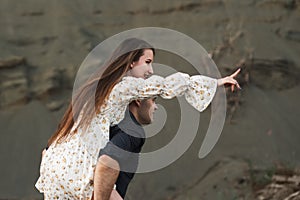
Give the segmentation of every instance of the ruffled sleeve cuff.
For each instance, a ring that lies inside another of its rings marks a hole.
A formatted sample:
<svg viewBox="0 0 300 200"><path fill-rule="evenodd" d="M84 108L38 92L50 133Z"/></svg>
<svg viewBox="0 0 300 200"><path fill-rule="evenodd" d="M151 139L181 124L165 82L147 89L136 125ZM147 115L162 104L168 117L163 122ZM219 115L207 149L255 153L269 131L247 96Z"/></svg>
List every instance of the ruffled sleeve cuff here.
<svg viewBox="0 0 300 200"><path fill-rule="evenodd" d="M215 79L208 77L200 75L198 75L190 77L189 82L190 80L189 85L187 90L185 93L185 97L188 103L190 104L196 109L200 112L204 111L208 106L211 102L213 98L215 95L217 87L217 79Z"/></svg>

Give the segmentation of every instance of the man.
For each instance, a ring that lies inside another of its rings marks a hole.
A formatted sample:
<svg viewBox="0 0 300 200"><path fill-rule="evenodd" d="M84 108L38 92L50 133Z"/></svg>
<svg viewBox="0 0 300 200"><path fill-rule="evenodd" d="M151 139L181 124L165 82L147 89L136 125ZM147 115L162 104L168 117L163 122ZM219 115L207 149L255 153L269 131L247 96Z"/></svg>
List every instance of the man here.
<svg viewBox="0 0 300 200"><path fill-rule="evenodd" d="M150 98L152 99L138 100L133 101L129 106L129 111L127 111L124 119L121 123L111 128L110 133L110 140L106 146L99 152L99 160L95 172L94 181L98 181L101 183L99 188L94 188L95 191L99 192L101 199L113 199L115 200L124 198L129 184L133 177L138 164L138 159L137 154L128 154L128 152L139 153L145 141L145 133L141 125L146 125L152 123L153 119L153 114L157 107L155 101L156 98ZM116 186L116 190L112 190L114 183ZM122 171L123 168L126 171Z"/></svg>

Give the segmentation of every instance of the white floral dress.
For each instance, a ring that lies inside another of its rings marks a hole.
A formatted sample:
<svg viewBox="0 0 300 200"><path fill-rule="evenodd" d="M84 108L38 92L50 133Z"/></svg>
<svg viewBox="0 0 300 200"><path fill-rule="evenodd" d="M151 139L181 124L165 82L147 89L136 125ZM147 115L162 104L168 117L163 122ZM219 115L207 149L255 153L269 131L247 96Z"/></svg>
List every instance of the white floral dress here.
<svg viewBox="0 0 300 200"><path fill-rule="evenodd" d="M91 199L93 192L93 181L94 171L97 161L100 149L104 147L109 139L109 129L110 125L118 124L123 118L127 106L132 100L140 98L146 98L159 95L163 98L169 99L178 96L185 95L186 100L195 108L201 112L210 104L215 94L217 86L217 80L204 76L199 75L193 76L178 72L165 78L154 75L145 80L140 78L128 77L124 77L113 89L100 113L94 117L86 132L84 132L80 129L73 135L64 142L57 144L52 144L46 152L42 160L40 168L40 176L35 186L40 192L44 194L45 199Z"/></svg>

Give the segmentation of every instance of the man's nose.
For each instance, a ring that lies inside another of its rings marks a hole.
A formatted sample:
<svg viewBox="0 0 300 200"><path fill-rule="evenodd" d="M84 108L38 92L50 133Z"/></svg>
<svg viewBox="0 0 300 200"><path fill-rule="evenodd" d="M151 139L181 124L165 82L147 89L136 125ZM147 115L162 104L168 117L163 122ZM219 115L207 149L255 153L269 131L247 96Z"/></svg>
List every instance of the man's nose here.
<svg viewBox="0 0 300 200"><path fill-rule="evenodd" d="M154 110L157 110L158 108L156 103L154 103Z"/></svg>
<svg viewBox="0 0 300 200"><path fill-rule="evenodd" d="M152 76L153 72L154 74L152 65L151 63L148 71L150 75L151 74Z"/></svg>

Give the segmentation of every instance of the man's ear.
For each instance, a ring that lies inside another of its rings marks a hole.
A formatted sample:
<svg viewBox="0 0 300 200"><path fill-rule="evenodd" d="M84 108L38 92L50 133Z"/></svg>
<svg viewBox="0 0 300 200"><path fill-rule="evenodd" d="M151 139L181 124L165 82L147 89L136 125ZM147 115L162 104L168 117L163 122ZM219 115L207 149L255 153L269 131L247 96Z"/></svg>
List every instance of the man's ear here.
<svg viewBox="0 0 300 200"><path fill-rule="evenodd" d="M137 100L132 101L139 107L141 106L141 100L137 99Z"/></svg>

